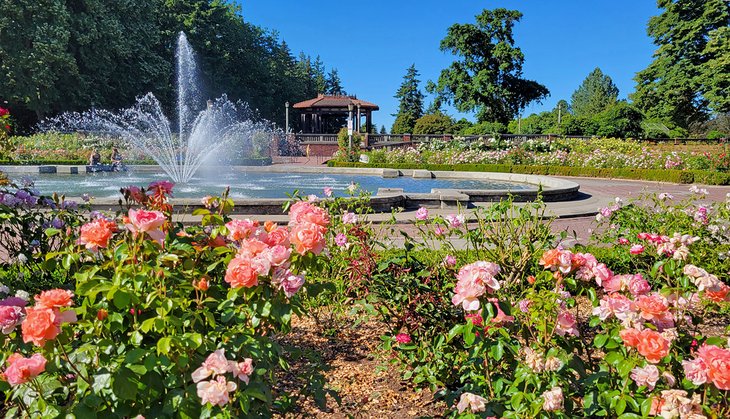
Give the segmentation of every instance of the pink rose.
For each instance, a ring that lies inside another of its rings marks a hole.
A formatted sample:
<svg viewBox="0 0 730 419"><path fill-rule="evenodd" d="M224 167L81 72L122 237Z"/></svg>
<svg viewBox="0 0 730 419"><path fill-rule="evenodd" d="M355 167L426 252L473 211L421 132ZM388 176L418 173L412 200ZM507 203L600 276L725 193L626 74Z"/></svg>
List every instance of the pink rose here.
<svg viewBox="0 0 730 419"><path fill-rule="evenodd" d="M301 275L295 275L288 271L286 274L279 277L280 281L278 285L280 289L284 291L285 295L290 298L299 291L303 285L305 281L304 277ZM274 281L271 282L274 284Z"/></svg>
<svg viewBox="0 0 730 419"><path fill-rule="evenodd" d="M708 368L706 364L702 358L697 358L690 361L684 360L682 363L684 370L686 378L692 382L693 384L698 386L703 384L708 381Z"/></svg>
<svg viewBox="0 0 730 419"><path fill-rule="evenodd" d="M643 253L645 249L644 250L644 246L639 244L634 244L636 245L632 245L630 249L630 254L635 255L637 255Z"/></svg>
<svg viewBox="0 0 730 419"><path fill-rule="evenodd" d="M466 310L477 310L479 307L479 297L488 291L497 291L500 287L500 283L493 277L501 271L498 265L490 262L478 261L471 264L463 266L460 270L457 276L458 280L454 290L455 294L451 300L454 305L461 305Z"/></svg>
<svg viewBox="0 0 730 419"><path fill-rule="evenodd" d="M486 407L486 399L480 396L476 395L472 393L464 392L460 397L460 399L456 407L459 413L462 413L468 409L471 413L475 413L485 411Z"/></svg>
<svg viewBox="0 0 730 419"><path fill-rule="evenodd" d="M603 283L610 280L613 276L613 274L609 268L603 263L599 263L592 271L596 281L597 285L602 286Z"/></svg>
<svg viewBox="0 0 730 419"><path fill-rule="evenodd" d="M424 221L428 218L429 214L428 209L424 207L420 207L415 213L415 217L417 220Z"/></svg>
<svg viewBox="0 0 730 419"><path fill-rule="evenodd" d="M229 371L229 363L225 356L224 349L218 349L210 354L197 370L192 373L192 380L196 383L209 377L212 375L222 375Z"/></svg>
<svg viewBox="0 0 730 419"><path fill-rule="evenodd" d="M443 261L444 266L451 267L455 266L456 264L456 258L452 255L446 255Z"/></svg>
<svg viewBox="0 0 730 419"><path fill-rule="evenodd" d="M322 227L324 230L329 224L329 216L325 210L308 202L300 201L291 206L289 214L290 220L289 225L292 227L304 223L312 223Z"/></svg>
<svg viewBox="0 0 730 419"><path fill-rule="evenodd" d="M18 306L0 306L0 329L3 334L10 334L18 325L22 323L23 319L24 309Z"/></svg>
<svg viewBox="0 0 730 419"><path fill-rule="evenodd" d="M222 407L229 402L229 393L234 391L237 389L237 385L233 382L227 382L224 376L218 376L215 380L207 381L202 381L197 383L197 394L201 399L201 404L205 405L208 403Z"/></svg>
<svg viewBox="0 0 730 419"><path fill-rule="evenodd" d="M542 394L543 401L543 410L548 411L555 411L563 409L563 395L561 387L553 387L551 390L547 391Z"/></svg>
<svg viewBox="0 0 730 419"><path fill-rule="evenodd" d="M412 342L411 336L405 333L400 333L396 335L395 340L399 343L403 344L407 344Z"/></svg>
<svg viewBox="0 0 730 419"><path fill-rule="evenodd" d="M258 221L247 219L240 220L238 219L234 219L225 224L226 227L229 232L227 238L232 241L237 241L245 239L249 237L258 229L259 225Z"/></svg>
<svg viewBox="0 0 730 419"><path fill-rule="evenodd" d="M605 320L612 315L614 315L620 319L624 313L633 311L633 302L623 295L616 293L603 296L599 304L599 306L594 308L592 314L599 316L600 320Z"/></svg>
<svg viewBox="0 0 730 419"><path fill-rule="evenodd" d="M253 363L251 358L246 358L241 362L229 361L229 370L232 372L233 376L246 383L249 384L250 377L254 371Z"/></svg>
<svg viewBox="0 0 730 419"><path fill-rule="evenodd" d="M703 344L697 351L697 357L701 359L706 364L708 381L712 381L719 390L730 390L730 350L721 348L714 345Z"/></svg>
<svg viewBox="0 0 730 419"><path fill-rule="evenodd" d="M163 243L166 234L160 229L167 220L164 214L159 211L149 211L142 209L139 210L129 209L128 216L130 223L125 226L136 235L138 232L146 233L154 240L161 244Z"/></svg>
<svg viewBox="0 0 730 419"><path fill-rule="evenodd" d="M42 354L37 353L28 358L23 357L21 354L15 353L7 359L8 367L0 375L0 376L12 386L14 386L25 383L41 374L41 373L45 371L46 361Z"/></svg>
<svg viewBox="0 0 730 419"><path fill-rule="evenodd" d="M288 265L289 259L291 255L292 249L281 245L275 245L265 250L263 253L269 261L270 265L275 267L280 266Z"/></svg>
<svg viewBox="0 0 730 419"><path fill-rule="evenodd" d="M558 314L556 324L555 331L558 335L563 336L567 334L570 334L575 336L579 336L579 332L576 325L576 320L574 315L570 311L566 310L563 310Z"/></svg>
<svg viewBox="0 0 730 419"><path fill-rule="evenodd" d="M632 369L630 377L636 382L637 386L646 386L649 391L653 390L659 378L659 371L657 367L653 365L647 365L642 368L637 367Z"/></svg>
<svg viewBox="0 0 730 419"><path fill-rule="evenodd" d="M333 193L333 189L330 187L325 187L323 190L324 195L328 197L331 197Z"/></svg>
<svg viewBox="0 0 730 419"><path fill-rule="evenodd" d="M461 227L464 223L465 222L465 218L463 214L456 215L450 214L445 217L446 220L451 228L457 228Z"/></svg>
<svg viewBox="0 0 730 419"><path fill-rule="evenodd" d="M641 274L633 275L633 278L629 281L628 288L631 294L636 297L637 296L644 295L648 294L651 289L649 283L645 280Z"/></svg>
<svg viewBox="0 0 730 419"><path fill-rule="evenodd" d="M354 224L358 222L358 218L357 214L350 212L345 212L342 216L342 222L345 224Z"/></svg>

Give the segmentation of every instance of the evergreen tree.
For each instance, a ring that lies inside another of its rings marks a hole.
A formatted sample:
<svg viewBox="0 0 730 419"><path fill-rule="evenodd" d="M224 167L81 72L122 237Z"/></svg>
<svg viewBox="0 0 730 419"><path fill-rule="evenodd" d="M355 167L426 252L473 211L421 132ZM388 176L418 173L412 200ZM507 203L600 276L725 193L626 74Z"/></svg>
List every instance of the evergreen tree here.
<svg viewBox="0 0 730 419"><path fill-rule="evenodd" d="M380 132L380 134L387 134L387 133L386 129L384 125L381 125Z"/></svg>
<svg viewBox="0 0 730 419"><path fill-rule="evenodd" d="M325 88L324 92L329 95L343 95L344 93L341 85L341 81L339 77L337 69L333 68L328 74L325 80Z"/></svg>
<svg viewBox="0 0 730 419"><path fill-rule="evenodd" d="M637 84L636 91L631 97L634 102L648 117L670 121L684 128L706 121L711 113L719 114L730 112L730 58L730 4L725 0L657 0L657 6L663 10L662 14L651 18L648 25L648 34L659 48L654 52L654 61L645 69L636 74L635 80Z"/></svg>
<svg viewBox="0 0 730 419"><path fill-rule="evenodd" d="M590 117L599 113L616 103L619 91L609 76L603 74L600 68L595 68L584 80L575 92L571 95L571 107L574 115L579 116L586 116Z"/></svg>
<svg viewBox="0 0 730 419"><path fill-rule="evenodd" d="M534 81L522 78L522 66L524 62L524 56L520 48L515 46L512 32L514 24L521 19L522 15L519 11L499 8L494 10L484 10L481 14L476 16L476 24L456 24L449 27L447 35L441 42L441 50L450 52L459 57L449 68L442 70L437 83L430 85L430 91L453 103L460 112L476 111L478 121L496 121L507 123L531 102L542 99L550 93L546 87Z"/></svg>
<svg viewBox="0 0 730 419"><path fill-rule="evenodd" d="M399 106L398 113L393 115L397 117L390 131L395 134L412 133L416 122L423 114L423 105L424 95L419 88L418 71L413 63L407 70L406 74L395 96L399 101Z"/></svg>
<svg viewBox="0 0 730 419"><path fill-rule="evenodd" d="M314 82L316 89L317 94L324 93L326 92L326 79L325 68L320 56L318 55L315 60L312 66L313 71L314 75Z"/></svg>

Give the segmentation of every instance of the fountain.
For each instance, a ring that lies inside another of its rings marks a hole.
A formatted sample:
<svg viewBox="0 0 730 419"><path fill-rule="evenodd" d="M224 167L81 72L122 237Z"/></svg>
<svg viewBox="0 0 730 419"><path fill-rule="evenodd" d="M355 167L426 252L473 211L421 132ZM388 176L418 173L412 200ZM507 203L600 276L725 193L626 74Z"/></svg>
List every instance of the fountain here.
<svg viewBox="0 0 730 419"><path fill-rule="evenodd" d="M254 120L252 113L245 104L230 102L225 95L213 101L205 101L200 91L200 80L194 52L184 33L180 32L177 43L177 130L173 131L170 121L164 114L160 103L152 93L141 96L133 107L116 112L105 110L92 110L81 113L67 113L41 124L42 129L65 131L89 131L119 138L153 159L175 183L188 183L204 164L222 164L231 163L230 156L251 147L254 138L263 134L270 141L274 132L273 124L264 120Z"/></svg>

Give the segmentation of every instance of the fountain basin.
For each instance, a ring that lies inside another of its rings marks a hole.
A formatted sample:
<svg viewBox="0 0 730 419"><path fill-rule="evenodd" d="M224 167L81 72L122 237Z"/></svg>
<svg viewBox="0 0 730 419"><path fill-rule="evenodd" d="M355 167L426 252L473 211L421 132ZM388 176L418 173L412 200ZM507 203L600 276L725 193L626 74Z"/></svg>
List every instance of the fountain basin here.
<svg viewBox="0 0 730 419"><path fill-rule="evenodd" d="M445 208L467 207L477 202L495 202L512 195L515 201L522 202L535 200L540 189L545 202L567 201L576 198L580 186L574 182L545 176L505 173L436 171L367 168L339 168L277 165L262 167L230 166L211 168L190 183L176 185L173 202L178 209L187 212L202 207L200 200L203 196L220 194L226 186L231 186L231 197L236 203L234 214L282 214L281 205L288 200L287 194L297 189L303 195L314 194L322 198L324 187L332 187L336 196L347 196L346 190L352 181L371 193L371 206L377 212L387 212L396 207L411 209L420 207ZM119 188L130 185L144 186L151 181L168 179L158 166L130 166L128 173L109 173L87 174L75 166L43 166L43 175L39 166L0 166L14 180L27 175L36 181L37 188L44 194L58 192L70 197L80 197L84 192L94 196L93 205L96 210L118 210ZM50 167L55 174L48 174Z"/></svg>

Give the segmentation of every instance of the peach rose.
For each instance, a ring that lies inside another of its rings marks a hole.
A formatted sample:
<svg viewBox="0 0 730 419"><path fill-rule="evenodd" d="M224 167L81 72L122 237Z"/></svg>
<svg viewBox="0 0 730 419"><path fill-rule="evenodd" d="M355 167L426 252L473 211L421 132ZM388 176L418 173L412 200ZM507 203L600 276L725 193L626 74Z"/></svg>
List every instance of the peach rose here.
<svg viewBox="0 0 730 419"><path fill-rule="evenodd" d="M720 302L727 301L730 293L730 286L726 285L722 283L716 287L717 289L706 288L704 292L704 296L711 301L716 302Z"/></svg>
<svg viewBox="0 0 730 419"><path fill-rule="evenodd" d="M281 246L289 247L290 245L289 237L290 233L288 229L283 227L276 227L270 231L266 238L266 243L270 246L283 245Z"/></svg>
<svg viewBox="0 0 730 419"><path fill-rule="evenodd" d="M72 299L74 295L71 291L60 289L53 289L42 292L35 297L36 307L43 308L53 308L68 307L73 305Z"/></svg>
<svg viewBox="0 0 730 419"><path fill-rule="evenodd" d="M26 317L22 324L23 341L27 343L32 342L38 346L43 346L46 341L55 339L60 332L61 319L60 312L56 309L41 307L30 307L26 309Z"/></svg>
<svg viewBox="0 0 730 419"><path fill-rule="evenodd" d="M247 287L253 287L258 285L258 273L252 264L252 260L250 258L236 257L229 262L224 280L234 288Z"/></svg>
<svg viewBox="0 0 730 419"><path fill-rule="evenodd" d="M289 239L294 246L296 251L301 255L311 252L316 255L322 252L324 248L325 242L324 234L326 230L319 225L313 223L305 222L306 223L297 224L291 231Z"/></svg>
<svg viewBox="0 0 730 419"><path fill-rule="evenodd" d="M117 226L115 222L107 220L103 218L99 218L82 226L80 232L80 236L76 243L84 246L89 250L93 252L97 252L99 248L106 248L113 233L117 230Z"/></svg>
<svg viewBox="0 0 730 419"><path fill-rule="evenodd" d="M721 390L730 390L730 350L721 348L714 345L707 345L705 344L697 350L697 356L704 362L707 367L707 378L714 383L717 388Z"/></svg>
<svg viewBox="0 0 730 419"><path fill-rule="evenodd" d="M291 206L289 214L290 220L289 224L291 227L304 223L313 223L325 228L329 225L329 217L327 211L308 202L300 201Z"/></svg>
<svg viewBox="0 0 730 419"><path fill-rule="evenodd" d="M250 239L245 239L241 241L239 250L238 251L238 256L250 257L254 257L266 250L269 246L265 243L257 239L252 238Z"/></svg>
<svg viewBox="0 0 730 419"><path fill-rule="evenodd" d="M161 244L164 242L165 234L159 229L164 225L167 220L164 214L159 211L149 211L142 209L138 210L130 209L128 213L129 224L125 226L136 235L138 232L146 233L154 240Z"/></svg>
<svg viewBox="0 0 730 419"><path fill-rule="evenodd" d="M15 353L7 359L8 367L2 372L1 377L12 386L14 386L25 383L41 374L45 370L45 366L47 361L41 354L37 353L28 358L23 357L20 353Z"/></svg>
<svg viewBox="0 0 730 419"><path fill-rule="evenodd" d="M649 295L641 295L636 298L635 305L644 319L649 320L653 319L655 317L663 317L669 308L668 301L662 296L656 293Z"/></svg>
<svg viewBox="0 0 730 419"><path fill-rule="evenodd" d="M659 333L649 329L644 329L639 335L636 347L639 353L646 358L649 363L657 363L664 357L668 355L669 351L669 341L666 339Z"/></svg>
<svg viewBox="0 0 730 419"><path fill-rule="evenodd" d="M269 220L268 220L264 222L264 229L268 234L277 228L277 223L273 221Z"/></svg>

